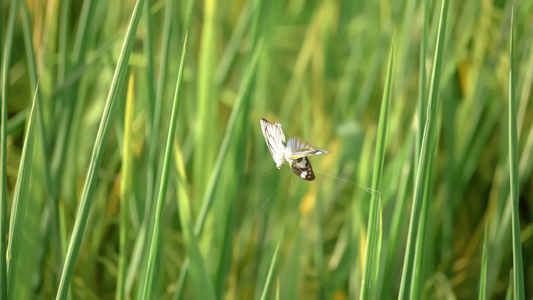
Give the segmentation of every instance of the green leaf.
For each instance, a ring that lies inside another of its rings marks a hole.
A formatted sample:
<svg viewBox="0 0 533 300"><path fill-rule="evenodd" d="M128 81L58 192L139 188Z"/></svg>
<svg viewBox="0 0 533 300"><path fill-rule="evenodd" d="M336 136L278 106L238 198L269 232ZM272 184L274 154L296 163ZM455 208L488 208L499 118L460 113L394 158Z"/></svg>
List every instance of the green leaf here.
<svg viewBox="0 0 533 300"><path fill-rule="evenodd" d="M377 138L376 150L374 162L372 184L373 193L371 199L368 224L368 238L366 246L362 285L360 299L366 299L375 298L376 289L379 269L379 259L381 255L381 211L380 209L381 195L379 191L382 177L385 154L385 150L389 120L390 101L392 90L392 79L394 60L395 36L393 36L392 41L382 102Z"/></svg>
<svg viewBox="0 0 533 300"><path fill-rule="evenodd" d="M515 61L513 13L511 19L510 42L510 59L509 82L509 104L508 108L509 112L509 154L510 176L510 201L512 201L512 238L514 281L514 297L521 300L525 298L524 293L524 282L523 267L520 223L518 205L519 207L519 197L518 158L517 116L515 94L516 85L515 72Z"/></svg>
<svg viewBox="0 0 533 300"><path fill-rule="evenodd" d="M13 299L17 280L22 278L16 276L17 267L19 262L25 259L19 259L20 250L23 245L25 216L27 207L27 202L33 155L35 116L35 108L38 104L37 89L36 89L34 97L26 134L16 183L14 192L9 233L9 242L7 252L7 269L8 299Z"/></svg>
<svg viewBox="0 0 533 300"><path fill-rule="evenodd" d="M110 129L113 123L116 105L119 100L122 87L127 71L128 63L133 45L135 35L140 18L144 0L137 0L130 22L119 59L115 71L100 124L90 162L88 173L83 190L75 220L73 231L70 240L64 265L62 269L60 282L57 294L55 299L66 299L69 285L71 280L74 267L80 248L92 201L92 197L95 191L97 176L101 163Z"/></svg>
<svg viewBox="0 0 533 300"><path fill-rule="evenodd" d="M129 221L129 204L131 195L132 185L133 157L131 147L132 149L132 132L134 109L135 95L134 82L134 75L130 74L128 86L128 90L126 100L126 108L124 124L124 132L123 153L122 157L123 161L121 173L120 208L120 223L119 252L119 263L117 280L116 299L128 299L124 292L126 271L126 257L128 248L127 246L128 242L127 237Z"/></svg>
<svg viewBox="0 0 533 300"><path fill-rule="evenodd" d="M7 219L7 143L7 119L8 117L7 108L9 81L10 80L9 71L13 46L13 37L16 15L17 17L18 4L18 0L11 0L6 31L5 44L2 55L2 84L1 88L2 100L0 134L0 152L1 176L2 176L0 188L0 249L0 298L6 299L8 290L7 267L6 255L4 255L7 249L6 245Z"/></svg>
<svg viewBox="0 0 533 300"><path fill-rule="evenodd" d="M482 258L480 275L479 294L479 300L483 300L487 299L486 291L487 291L486 283L487 279L488 259L487 252L487 224L485 224L484 235L483 245L482 249Z"/></svg>
<svg viewBox="0 0 533 300"><path fill-rule="evenodd" d="M271 261L270 267L268 273L263 290L260 300L266 300L268 297L268 292L270 287L274 272L274 269L276 265L277 259L278 254L280 246L280 242L278 244L275 251ZM277 293L279 297L279 286L278 288L278 292Z"/></svg>
<svg viewBox="0 0 533 300"><path fill-rule="evenodd" d="M167 137L162 176L161 178L155 214L155 221L153 229L151 233L151 241L149 247L146 277L142 278L143 283L141 284L144 288L142 291L142 299L147 299L151 298L151 292L153 273L157 252L159 234L166 197L171 164L172 162L173 144L178 116L180 97L182 88L183 70L184 66L187 42L187 34L184 41L183 48L176 85L169 127L169 131ZM201 298L205 300L209 298Z"/></svg>
<svg viewBox="0 0 533 300"><path fill-rule="evenodd" d="M438 30L434 60L434 66L431 77L427 110L427 114L420 152L420 156L418 160L413 201L406 249L399 295L399 299L406 299L410 298L411 291L413 266L415 258L415 246L420 224L421 207L424 199L426 183L426 177L429 176L430 166L433 162L432 157L432 153L434 150L432 141L435 140L439 105L439 88L441 72L446 22L447 18L448 0L443 0L442 4Z"/></svg>
<svg viewBox="0 0 533 300"><path fill-rule="evenodd" d="M244 101L248 101L248 90L256 68L261 48L261 42L256 48L242 83L228 123L224 137L212 172L210 176L206 191L203 198L202 204L197 221L195 225L194 232L197 237L201 236L207 217L212 205L214 192L220 175L222 165L227 154L231 138L235 129L237 118L243 107ZM182 268L178 281L178 288L175 294L175 299L179 298L182 294L183 287L189 263L187 259Z"/></svg>

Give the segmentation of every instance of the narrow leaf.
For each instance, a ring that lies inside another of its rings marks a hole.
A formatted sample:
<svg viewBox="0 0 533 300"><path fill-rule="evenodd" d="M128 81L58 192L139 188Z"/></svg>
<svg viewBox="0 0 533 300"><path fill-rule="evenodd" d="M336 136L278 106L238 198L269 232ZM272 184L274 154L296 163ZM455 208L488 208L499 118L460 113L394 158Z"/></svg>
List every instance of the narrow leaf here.
<svg viewBox="0 0 533 300"><path fill-rule="evenodd" d="M124 291L126 268L127 240L127 234L129 210L129 199L131 195L131 187L133 163L133 158L131 149L132 145L132 129L135 97L134 86L134 78L133 74L130 74L126 103L126 108L124 124L123 160L121 176L120 220L119 255L119 264L117 280L116 299L118 300L127 298Z"/></svg>
<svg viewBox="0 0 533 300"><path fill-rule="evenodd" d="M172 158L173 148L173 142L175 134L178 115L178 109L182 87L183 71L185 59L187 42L187 34L184 41L182 53L176 85L172 109L168 135L167 137L163 168L163 173L161 179L155 214L155 221L152 233L151 234L152 238L149 247L147 272L146 273L146 277L142 279L144 288L142 295L143 299L149 299L152 285L153 273L155 263L158 244L158 240L161 222L166 196Z"/></svg>
<svg viewBox="0 0 533 300"><path fill-rule="evenodd" d="M266 300L268 296L268 293L269 289L272 279L274 273L274 269L277 261L277 258L280 246L280 242L278 244L275 251L271 261L270 267L268 273L263 290L260 300ZM279 281L278 284L278 292L277 292L279 295Z"/></svg>
<svg viewBox="0 0 533 300"><path fill-rule="evenodd" d="M135 35L140 18L144 0L137 0L130 22L115 72L107 98L105 107L97 135L91 158L87 177L85 183L77 212L73 230L69 244L65 261L62 271L56 299L66 299L69 285L82 240L97 180L97 176L101 163L110 129L113 123L116 105L119 100L122 87L126 73Z"/></svg>
<svg viewBox="0 0 533 300"><path fill-rule="evenodd" d="M482 259L480 277L479 296L479 300L483 300L487 299L486 292L487 270L488 263L487 260L487 224L485 224L484 235L483 246L482 255Z"/></svg>
<svg viewBox="0 0 533 300"><path fill-rule="evenodd" d="M518 207L519 203L519 196L518 157L517 117L515 93L516 86L515 71L515 61L513 13L512 12L511 20L510 43L510 60L509 83L509 151L510 177L510 201L512 201L512 229L514 284L514 298L521 300L525 298L524 291L523 262L522 257L521 232Z"/></svg>
<svg viewBox="0 0 533 300"><path fill-rule="evenodd" d="M380 209L381 193L373 191L371 199L368 224L368 240L366 244L365 259L363 275L363 282L360 297L362 299L368 299L372 298L371 289L376 290L379 267L381 237L380 214ZM394 33L392 40L390 53L380 115L380 119L378 129L376 150L372 183L372 189L379 192L383 168L386 142L389 119L390 102L392 87L392 79L394 60L395 38Z"/></svg>
<svg viewBox="0 0 533 300"><path fill-rule="evenodd" d="M35 92L31 111L25 138L14 193L11 214L11 218L9 232L9 242L7 252L7 272L8 294L8 299L13 299L16 283L16 273L19 260L20 247L23 240L24 234L23 230L24 226L28 192L29 188L30 177L33 154L35 118L35 109L38 100L37 95L38 86Z"/></svg>
<svg viewBox="0 0 533 300"><path fill-rule="evenodd" d="M6 31L5 44L2 55L2 84L1 88L2 100L0 134L0 160L1 168L0 201L0 298L4 300L7 296L8 285L7 276L7 270L6 251L7 213L7 176L6 172L7 148L7 110L7 104L9 81L9 71L13 46L13 38L15 19L17 15L18 5L18 0L11 0Z"/></svg>
<svg viewBox="0 0 533 300"><path fill-rule="evenodd" d="M430 152L434 150L432 146L432 141L436 132L436 128L439 104L439 98L438 96L440 80L446 23L447 18L448 0L443 0L441 10L437 36L435 56L434 57L434 66L431 76L426 120L422 139L422 143L418 160L417 169L415 180L415 188L408 234L406 250L405 254L399 295L399 299L406 299L410 298L410 291L414 260L415 260L415 246L419 225L422 203L424 196L426 181L428 174L428 165L433 163Z"/></svg>

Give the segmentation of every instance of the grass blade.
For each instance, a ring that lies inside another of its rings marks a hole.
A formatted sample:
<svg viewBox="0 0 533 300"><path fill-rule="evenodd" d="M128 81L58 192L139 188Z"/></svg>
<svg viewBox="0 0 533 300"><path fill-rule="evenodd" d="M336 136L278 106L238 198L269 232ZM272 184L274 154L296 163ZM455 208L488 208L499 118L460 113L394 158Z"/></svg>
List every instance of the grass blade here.
<svg viewBox="0 0 533 300"><path fill-rule="evenodd" d="M479 288L479 300L483 300L487 299L486 291L487 271L488 267L487 246L487 224L485 224L484 237L482 255L481 270Z"/></svg>
<svg viewBox="0 0 533 300"><path fill-rule="evenodd" d="M158 244L158 239L162 215L164 207L167 189L173 150L173 142L175 134L178 115L178 111L180 95L182 88L183 71L185 59L187 42L187 34L184 41L182 54L176 86L171 116L171 120L169 126L169 132L167 138L163 168L163 172L160 184L155 215L155 220L151 242L149 246L148 263L146 277L142 279L144 288L142 295L143 299L149 299L152 284L153 274Z"/></svg>
<svg viewBox="0 0 533 300"><path fill-rule="evenodd" d="M37 88L34 97L23 148L22 157L20 163L13 199L9 232L9 242L7 252L7 271L8 299L13 299L16 283L16 276L17 266L19 262L19 257L18 257L24 236L23 230L24 226L28 192L33 154L34 137L35 109L37 102Z"/></svg>
<svg viewBox="0 0 533 300"><path fill-rule="evenodd" d="M203 7L204 9L203 24L201 36L202 39L200 51L200 55L197 91L198 95L197 104L197 117L195 135L195 157L199 159L194 159L194 187L195 195L201 197L204 195L207 185L206 179L209 178L209 173L212 169L215 161L216 149L210 146L213 140L218 141L218 137L213 134L214 130L213 124L216 124L216 108L217 104L213 87L214 82L215 64L215 49L217 44L216 35L216 19L218 1L214 0L206 0Z"/></svg>
<svg viewBox="0 0 533 300"><path fill-rule="evenodd" d="M377 279L379 268L380 247L377 246L381 244L380 221L380 212L379 205L381 194L376 197L376 192L373 192L371 199L368 224L368 240L366 244L364 269L363 274L363 281L360 297L362 299L368 299L373 298L370 292L371 288L375 293L377 284L373 279ZM395 35L393 35L392 41L383 96L377 137L376 152L374 162L374 168L372 182L372 189L379 192L382 175L389 118L390 102L392 87L392 76L394 61Z"/></svg>
<svg viewBox="0 0 533 300"><path fill-rule="evenodd" d="M248 98L248 89L251 83L260 55L261 43L259 43L255 50L246 74L245 75L229 120L223 140L212 172L209 181L206 192L203 197L202 206L200 210L199 216L195 225L194 232L197 237L201 236L207 217L213 203L213 196L220 174L221 168L229 148L230 140L233 133L238 116L243 106L243 102ZM186 260L183 265L178 281L178 287L174 297L174 299L178 299L181 297L189 264L189 260Z"/></svg>
<svg viewBox="0 0 533 300"><path fill-rule="evenodd" d="M5 47L3 51L2 70L2 84L1 91L2 95L1 122L1 133L0 142L1 146L0 153L1 174L2 178L0 188L0 248L0 298L5 299L7 296L8 286L7 273L7 263L5 254L6 252L7 210L7 176L6 172L7 148L7 115L7 105L9 78L9 69L11 61L11 57L13 46L13 35L15 22L15 18L17 14L18 4L18 0L11 0L6 31Z"/></svg>
<svg viewBox="0 0 533 300"><path fill-rule="evenodd" d="M42 105L38 105L36 113L37 130L40 143L40 147L43 164L43 172L48 203L51 214L50 218L52 242L52 250L55 256L55 263L57 267L62 263L63 253L60 242L59 223L59 211L57 201L57 189L56 184L53 180L49 162L50 160L47 134L44 122ZM29 73L32 90L37 90L37 96L40 100L40 92L37 88L38 76L37 66L35 54L32 43L33 39L31 28L30 15L26 2L21 2L22 18L22 22ZM53 284L57 284L56 280Z"/></svg>
<svg viewBox="0 0 533 300"><path fill-rule="evenodd" d="M268 296L268 292L272 279L277 260L277 258L280 246L280 242L278 244L275 251L271 261L270 267L268 273L263 290L260 300L266 300ZM279 281L278 284L277 294L279 294Z"/></svg>
<svg viewBox="0 0 533 300"><path fill-rule="evenodd" d="M426 236L427 220L431 210L431 203L430 203L432 183L432 176L433 164L429 164L426 179L424 191L424 197L420 217L420 223L418 228L416 245L415 250L414 269L411 287L411 298L418 299L421 293L424 279L424 255L426 251ZM429 160L432 161L434 156L434 151L431 151ZM432 149L434 149L436 141L435 142L436 136L432 140Z"/></svg>
<svg viewBox="0 0 533 300"><path fill-rule="evenodd" d="M400 290L399 299L407 299L409 298L415 253L416 234L418 231L420 216L420 212L424 195L426 180L428 173L428 166L434 162L429 160L431 156L430 151L434 151L431 146L433 137L436 133L436 128L439 104L438 97L444 42L448 4L448 0L443 0L441 10L436 45L436 50L434 60L434 66L431 77L426 122L424 127L424 131L415 181L415 188L410 222L409 227L407 245L404 260Z"/></svg>
<svg viewBox="0 0 533 300"><path fill-rule="evenodd" d="M132 143L132 128L134 109L135 94L134 87L134 78L133 74L130 74L127 93L124 131L123 154L123 161L121 175L120 220L119 255L119 262L116 295L116 300L125 299L124 290L126 270L127 239L127 235L129 211L129 201L131 194L132 172L133 168Z"/></svg>
<svg viewBox="0 0 533 300"><path fill-rule="evenodd" d="M184 173L178 171L178 190L179 194L178 201L179 213L186 250L188 258L182 267L179 283L184 284L185 276L186 274L190 273L190 275L194 293L196 299L208 299L206 300L216 299L213 285L203 258L199 248L198 241L194 232L191 218L189 201L184 184ZM174 297L175 298L181 296L180 287ZM190 272L186 271L190 269Z"/></svg>
<svg viewBox="0 0 533 300"><path fill-rule="evenodd" d="M118 101L126 73L129 59L133 45L135 35L140 18L144 0L138 0L135 6L114 75L97 135L90 162L88 173L83 190L75 220L74 226L61 276L56 299L66 299L69 285L72 275L75 263L81 244L96 184L98 174L109 132L113 123L115 108Z"/></svg>
<svg viewBox="0 0 533 300"><path fill-rule="evenodd" d="M178 288L173 298L181 296L184 283L187 272L190 268L190 274L194 292L197 299L216 299L214 288L205 263L199 248L198 241L194 232L191 216L190 199L187 193L185 184L186 180L186 176L180 149L176 146L175 150L177 174L178 206L178 210L188 259L183 264L178 283ZM180 66L179 76L182 76L183 63L183 59L185 55L185 44L182 59ZM173 142L169 135L168 143ZM165 152L167 153L170 161L170 152ZM168 149L168 144L166 150L171 151L172 148ZM177 87L180 85L181 80L179 80ZM175 106L177 105L175 100Z"/></svg>
<svg viewBox="0 0 533 300"><path fill-rule="evenodd" d="M519 194L518 161L518 149L516 101L515 97L516 81L515 77L514 40L513 14L512 12L511 20L510 43L510 60L509 83L509 151L510 175L510 201L512 201L512 238L514 281L514 299L524 299L524 286L523 267L520 223L518 207L519 203Z"/></svg>

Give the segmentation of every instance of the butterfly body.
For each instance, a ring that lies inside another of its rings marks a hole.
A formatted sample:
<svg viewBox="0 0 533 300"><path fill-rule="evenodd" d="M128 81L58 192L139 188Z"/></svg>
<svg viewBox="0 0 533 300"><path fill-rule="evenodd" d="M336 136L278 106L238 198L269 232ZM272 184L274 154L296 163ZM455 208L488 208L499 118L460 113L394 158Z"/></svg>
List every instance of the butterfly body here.
<svg viewBox="0 0 533 300"><path fill-rule="evenodd" d="M315 176L311 165L307 157L307 156L324 154L330 152L312 145L306 142L302 139L298 137L291 137L288 142L285 142L285 136L280 123L274 122L270 122L265 119L261 118L260 123L265 140L278 169L280 169L284 163L290 165L294 173L305 180L311 181L315 179Z"/></svg>

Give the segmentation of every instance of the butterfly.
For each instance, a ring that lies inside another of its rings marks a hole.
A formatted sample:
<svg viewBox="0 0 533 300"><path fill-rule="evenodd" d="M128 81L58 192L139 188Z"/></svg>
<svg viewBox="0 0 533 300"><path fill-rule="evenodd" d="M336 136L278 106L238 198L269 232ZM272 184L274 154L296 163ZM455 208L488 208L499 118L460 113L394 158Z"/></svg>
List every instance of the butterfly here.
<svg viewBox="0 0 533 300"><path fill-rule="evenodd" d="M330 152L312 145L298 137L291 137L286 143L284 133L281 124L276 122L270 122L261 117L260 121L262 130L266 143L278 169L285 163L289 164L296 175L306 180L311 181L315 179L315 176L311 164L306 156L325 154Z"/></svg>

